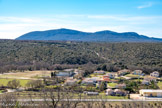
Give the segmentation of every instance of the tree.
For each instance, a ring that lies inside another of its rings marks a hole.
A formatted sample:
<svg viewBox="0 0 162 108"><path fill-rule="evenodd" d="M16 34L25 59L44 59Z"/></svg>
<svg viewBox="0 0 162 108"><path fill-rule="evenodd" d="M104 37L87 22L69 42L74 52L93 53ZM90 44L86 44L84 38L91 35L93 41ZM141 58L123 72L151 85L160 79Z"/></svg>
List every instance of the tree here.
<svg viewBox="0 0 162 108"><path fill-rule="evenodd" d="M37 88L40 88L44 86L42 81L38 80L34 81L36 80L33 80L29 81L26 85L27 87L33 90Z"/></svg>
<svg viewBox="0 0 162 108"><path fill-rule="evenodd" d="M17 100L15 107L13 108L21 108L21 107L18 101Z"/></svg>
<svg viewBox="0 0 162 108"><path fill-rule="evenodd" d="M107 71L107 67L105 63L102 67L102 70Z"/></svg>
<svg viewBox="0 0 162 108"><path fill-rule="evenodd" d="M106 83L107 82L102 82L99 87L100 91L101 91L105 90L107 86Z"/></svg>
<svg viewBox="0 0 162 108"><path fill-rule="evenodd" d="M20 81L19 81L15 79L13 80L8 82L7 86L12 88L15 89L19 87L20 87Z"/></svg>
<svg viewBox="0 0 162 108"><path fill-rule="evenodd" d="M0 97L1 104L0 107L3 108L15 108L16 106L17 101L18 103L16 96L12 94L5 94L1 96Z"/></svg>
<svg viewBox="0 0 162 108"><path fill-rule="evenodd" d="M151 83L150 88L154 89L158 89L158 87L156 83L154 82L156 81L151 81Z"/></svg>
<svg viewBox="0 0 162 108"><path fill-rule="evenodd" d="M51 72L51 77L55 76L53 74L55 73Z"/></svg>

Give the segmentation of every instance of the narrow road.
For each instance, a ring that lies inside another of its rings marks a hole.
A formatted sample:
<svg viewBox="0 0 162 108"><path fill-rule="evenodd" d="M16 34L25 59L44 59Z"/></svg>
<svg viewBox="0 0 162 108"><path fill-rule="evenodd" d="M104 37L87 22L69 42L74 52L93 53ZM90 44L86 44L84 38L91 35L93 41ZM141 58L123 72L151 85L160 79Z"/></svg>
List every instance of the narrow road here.
<svg viewBox="0 0 162 108"><path fill-rule="evenodd" d="M139 100L123 99L63 99L59 101L79 101L88 102L90 101L99 102L103 101L112 102L110 101L121 102L119 101L123 102L121 101L125 102L129 101L128 102L144 101L162 101L162 97L161 99L153 99ZM43 99L31 99L33 100L29 99L18 99L18 101L23 102L27 102L31 101L40 102L45 100ZM46 99L46 101L53 101L50 99ZM54 100L57 101L57 99Z"/></svg>

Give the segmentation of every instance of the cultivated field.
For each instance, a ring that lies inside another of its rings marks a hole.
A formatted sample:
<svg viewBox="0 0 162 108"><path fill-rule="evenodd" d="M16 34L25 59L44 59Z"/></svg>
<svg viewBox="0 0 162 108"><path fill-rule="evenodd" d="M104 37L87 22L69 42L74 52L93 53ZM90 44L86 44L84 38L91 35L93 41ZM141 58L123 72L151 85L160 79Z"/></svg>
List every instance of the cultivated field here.
<svg viewBox="0 0 162 108"><path fill-rule="evenodd" d="M17 79L19 82L20 80L20 83L21 87L25 87L27 83L31 80L40 80L42 76L50 76L51 71L26 71L22 72L13 72L2 74L0 74L0 86L7 86L8 82L12 80Z"/></svg>
<svg viewBox="0 0 162 108"><path fill-rule="evenodd" d="M40 78L43 76L50 76L51 71L25 71L23 72L13 72L2 74L0 74L0 78L6 78L11 79L9 78L16 79L32 79L32 80Z"/></svg>

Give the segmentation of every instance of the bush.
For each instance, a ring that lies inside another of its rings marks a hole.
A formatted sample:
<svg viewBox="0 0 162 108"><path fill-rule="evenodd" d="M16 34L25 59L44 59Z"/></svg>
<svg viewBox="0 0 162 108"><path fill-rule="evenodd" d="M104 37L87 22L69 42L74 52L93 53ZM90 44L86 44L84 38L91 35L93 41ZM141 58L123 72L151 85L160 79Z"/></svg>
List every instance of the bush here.
<svg viewBox="0 0 162 108"><path fill-rule="evenodd" d="M19 81L15 79L13 80L8 82L7 86L11 88L16 89L19 87L20 87L20 81Z"/></svg>

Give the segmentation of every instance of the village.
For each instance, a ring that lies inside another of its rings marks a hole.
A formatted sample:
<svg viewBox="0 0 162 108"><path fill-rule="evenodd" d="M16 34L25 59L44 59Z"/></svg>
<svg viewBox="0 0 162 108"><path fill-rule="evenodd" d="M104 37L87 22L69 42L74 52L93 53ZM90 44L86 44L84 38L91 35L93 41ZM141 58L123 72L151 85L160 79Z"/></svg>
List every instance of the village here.
<svg viewBox="0 0 162 108"><path fill-rule="evenodd" d="M63 78L65 79L63 84L61 85L64 86L79 86L84 89L83 93L89 95L98 95L101 93L105 93L105 96L127 96L128 99L143 99L143 97L154 97L161 98L162 96L162 90L161 86L162 84L162 80L158 71L155 71L153 72L149 75L144 74L142 71L143 70L133 70L133 71L126 69L120 70L117 72L108 72L101 70L97 70L92 73L89 74L84 77L84 72L83 70L75 69L65 69L65 70L58 72L53 73L52 72L51 77L56 77Z"/></svg>
<svg viewBox="0 0 162 108"><path fill-rule="evenodd" d="M133 70L126 69L120 70L116 72L111 72L100 70L96 70L90 73L88 73L81 69L66 69L62 70L58 70L44 72L43 70L41 76L40 73L42 71L30 72L25 72L20 75L24 77L19 77L20 73L16 72L14 73L2 74L0 77L3 84L2 80L9 80L11 75L13 80L11 80L5 85L1 85L1 94L6 93L10 93L23 94L22 97L29 92L35 94L41 92L41 89L46 88L50 88L54 90L58 88L58 87L63 88L68 88L72 90L72 92L80 90L79 92L89 97L100 96L104 97L106 99L129 99L142 100L147 98L147 99L151 98L162 99L162 79L158 71L154 71L149 75L143 73L142 70ZM26 84L20 85L20 84L22 80L26 81ZM30 75L30 77L25 77ZM32 76L35 75L37 76Z"/></svg>

